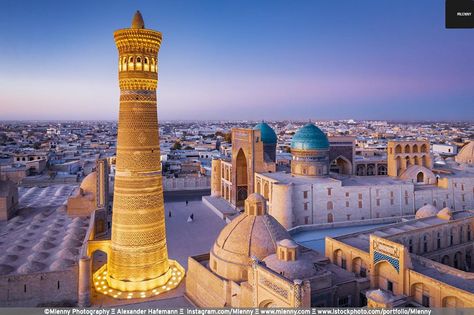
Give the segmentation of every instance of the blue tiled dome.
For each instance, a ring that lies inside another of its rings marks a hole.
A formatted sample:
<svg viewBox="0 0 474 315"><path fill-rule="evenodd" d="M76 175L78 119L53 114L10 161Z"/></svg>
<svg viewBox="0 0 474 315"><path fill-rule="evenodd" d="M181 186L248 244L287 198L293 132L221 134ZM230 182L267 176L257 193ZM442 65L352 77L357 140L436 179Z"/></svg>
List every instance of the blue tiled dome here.
<svg viewBox="0 0 474 315"><path fill-rule="evenodd" d="M319 129L318 127L311 123L309 123L298 130L292 139L291 144L291 149L302 150L324 150L329 149L329 142L327 137L324 132Z"/></svg>
<svg viewBox="0 0 474 315"><path fill-rule="evenodd" d="M254 127L255 130L260 130L261 132L261 139L263 143L268 144L276 144L277 142L277 136L275 132L267 123L263 122L261 122Z"/></svg>

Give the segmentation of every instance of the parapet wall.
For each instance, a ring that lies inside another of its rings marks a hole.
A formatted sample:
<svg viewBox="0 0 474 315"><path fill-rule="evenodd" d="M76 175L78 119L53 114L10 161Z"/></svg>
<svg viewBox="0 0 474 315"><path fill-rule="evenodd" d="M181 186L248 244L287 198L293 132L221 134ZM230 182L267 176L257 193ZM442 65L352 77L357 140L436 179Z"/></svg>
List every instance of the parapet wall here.
<svg viewBox="0 0 474 315"><path fill-rule="evenodd" d="M164 191L175 191L190 190L194 190L211 189L211 176L201 176L199 177L194 177L172 178L163 178L163 187Z"/></svg>
<svg viewBox="0 0 474 315"><path fill-rule="evenodd" d="M54 305L61 306L74 306L77 302L78 266L76 265L68 269L60 271L44 272L21 275L8 275L0 276L0 307L30 307Z"/></svg>
<svg viewBox="0 0 474 315"><path fill-rule="evenodd" d="M209 253L203 255L191 257L188 258L188 269L186 277L186 296L198 307L224 307L226 304L226 281L217 276L203 265L210 259Z"/></svg>

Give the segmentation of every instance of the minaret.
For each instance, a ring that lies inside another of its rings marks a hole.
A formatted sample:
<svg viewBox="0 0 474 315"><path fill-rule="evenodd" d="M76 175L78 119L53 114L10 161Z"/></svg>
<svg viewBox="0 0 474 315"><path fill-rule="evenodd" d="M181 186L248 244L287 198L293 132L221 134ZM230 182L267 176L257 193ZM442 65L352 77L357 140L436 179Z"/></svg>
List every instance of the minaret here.
<svg viewBox="0 0 474 315"><path fill-rule="evenodd" d="M168 260L160 155L159 130L158 126L156 93L157 85L157 59L163 35L155 30L146 29L141 14L137 10L130 28L118 30L113 34L119 55L120 110L119 115L116 166L112 223L112 233L108 253L107 266L94 276L100 280L100 275L106 275L107 284L102 291L106 293L110 290L116 296L121 291L140 291L141 297L155 293L157 288L167 290L177 285L183 276L183 269L174 261ZM138 297L129 292L129 297Z"/></svg>

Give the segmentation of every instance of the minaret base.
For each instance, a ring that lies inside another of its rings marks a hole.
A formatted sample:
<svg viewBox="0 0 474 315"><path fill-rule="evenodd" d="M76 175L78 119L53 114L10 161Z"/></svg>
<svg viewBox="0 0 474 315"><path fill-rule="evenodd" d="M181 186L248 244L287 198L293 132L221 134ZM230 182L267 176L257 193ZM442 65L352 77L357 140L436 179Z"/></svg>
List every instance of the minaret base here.
<svg viewBox="0 0 474 315"><path fill-rule="evenodd" d="M177 287L185 276L185 270L176 260L169 260L170 269L166 273L159 277L153 279L134 282L132 281L120 281L115 279L111 279L108 275L106 264L104 265L95 272L93 278L95 290L99 293L107 295L117 299L128 299L147 298L159 295Z"/></svg>

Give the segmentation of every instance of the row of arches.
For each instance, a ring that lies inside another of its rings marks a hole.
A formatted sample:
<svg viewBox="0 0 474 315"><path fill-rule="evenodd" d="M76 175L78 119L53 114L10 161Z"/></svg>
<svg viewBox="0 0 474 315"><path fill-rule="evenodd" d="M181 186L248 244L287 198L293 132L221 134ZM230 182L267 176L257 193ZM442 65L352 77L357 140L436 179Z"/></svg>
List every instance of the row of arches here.
<svg viewBox="0 0 474 315"><path fill-rule="evenodd" d="M262 183L259 181L257 181L256 190L257 193L262 195L265 199L269 200L269 184L268 182L264 182L262 186ZM262 188L263 185L263 190Z"/></svg>
<svg viewBox="0 0 474 315"><path fill-rule="evenodd" d="M359 176L374 176L387 175L387 169L386 165L362 164L358 164L356 170L356 175Z"/></svg>
<svg viewBox="0 0 474 315"><path fill-rule="evenodd" d="M153 58L146 57L142 56L125 56L120 58L119 65L119 71L140 71L153 72L157 72L157 61Z"/></svg>
<svg viewBox="0 0 474 315"><path fill-rule="evenodd" d="M412 165L417 165L422 166L429 167L429 163L428 156L424 154L422 154L424 155L411 157L412 156L407 155L402 158L401 156L397 156L395 160L397 164L397 169L405 169Z"/></svg>
<svg viewBox="0 0 474 315"><path fill-rule="evenodd" d="M420 145L416 144L407 144L403 145L401 144L397 144L394 149L395 149L395 154L406 153L429 153L429 149L427 144L424 143ZM388 153L392 154L392 148L390 148L390 152Z"/></svg>
<svg viewBox="0 0 474 315"><path fill-rule="evenodd" d="M397 241L403 244L407 247L410 253L421 254L428 253L463 243L472 241L472 228L470 224L466 224L446 229L434 230L418 236L418 235L408 238L405 237L398 240Z"/></svg>

